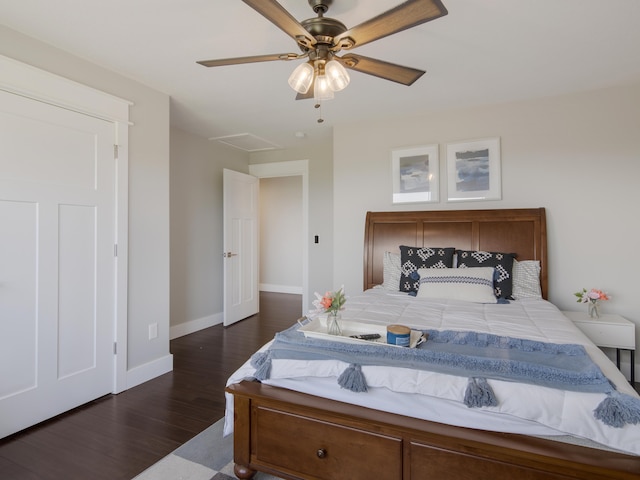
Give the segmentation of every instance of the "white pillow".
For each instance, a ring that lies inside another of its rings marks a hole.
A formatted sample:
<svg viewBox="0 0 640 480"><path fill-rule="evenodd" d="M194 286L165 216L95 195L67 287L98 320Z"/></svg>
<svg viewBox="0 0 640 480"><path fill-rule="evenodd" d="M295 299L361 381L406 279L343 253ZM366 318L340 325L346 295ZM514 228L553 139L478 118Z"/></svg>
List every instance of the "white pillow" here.
<svg viewBox="0 0 640 480"><path fill-rule="evenodd" d="M383 282L382 286L384 289L397 292L400 287L401 265L401 258L400 253L384 252L383 263Z"/></svg>
<svg viewBox="0 0 640 480"><path fill-rule="evenodd" d="M524 298L542 298L540 279L540 262L531 260L523 261L514 261L513 268L513 296L516 300Z"/></svg>
<svg viewBox="0 0 640 480"><path fill-rule="evenodd" d="M419 269L420 281L417 297L424 298L461 300L478 303L498 303L494 290L494 267L471 267L462 269L455 268L437 269Z"/></svg>

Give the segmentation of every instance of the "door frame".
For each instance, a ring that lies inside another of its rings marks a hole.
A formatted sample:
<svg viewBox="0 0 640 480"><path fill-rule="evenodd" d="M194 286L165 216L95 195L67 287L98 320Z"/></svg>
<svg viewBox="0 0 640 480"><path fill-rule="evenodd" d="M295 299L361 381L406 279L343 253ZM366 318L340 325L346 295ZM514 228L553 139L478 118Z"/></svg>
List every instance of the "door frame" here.
<svg viewBox="0 0 640 480"><path fill-rule="evenodd" d="M298 160L294 161L288 161L249 165L249 174L259 178L269 178L291 176L302 176L302 211L303 215L302 224L302 236L304 240L302 246L302 309L301 316L306 313L309 303L309 221L308 217L309 207L309 185L308 160Z"/></svg>
<svg viewBox="0 0 640 480"><path fill-rule="evenodd" d="M4 73L0 79L0 90L104 120L113 124L114 132L115 182L115 225L114 254L116 265L115 295L113 393L118 393L127 389L127 357L128 253L128 145L129 107L134 103L60 76L4 56L0 55L0 70Z"/></svg>

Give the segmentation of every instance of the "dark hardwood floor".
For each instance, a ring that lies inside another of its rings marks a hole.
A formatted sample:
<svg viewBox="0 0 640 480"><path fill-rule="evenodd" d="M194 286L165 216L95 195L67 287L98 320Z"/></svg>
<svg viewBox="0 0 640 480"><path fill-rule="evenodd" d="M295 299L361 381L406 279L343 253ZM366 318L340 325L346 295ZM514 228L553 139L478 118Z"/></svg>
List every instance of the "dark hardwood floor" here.
<svg viewBox="0 0 640 480"><path fill-rule="evenodd" d="M109 395L0 441L0 479L24 480L107 480L130 479L221 418L224 413L224 386L228 377L257 349L273 337L274 333L291 326L302 312L301 296L275 293L262 293L260 299L260 313L226 328L219 325L170 341L174 362L174 371L116 395Z"/></svg>

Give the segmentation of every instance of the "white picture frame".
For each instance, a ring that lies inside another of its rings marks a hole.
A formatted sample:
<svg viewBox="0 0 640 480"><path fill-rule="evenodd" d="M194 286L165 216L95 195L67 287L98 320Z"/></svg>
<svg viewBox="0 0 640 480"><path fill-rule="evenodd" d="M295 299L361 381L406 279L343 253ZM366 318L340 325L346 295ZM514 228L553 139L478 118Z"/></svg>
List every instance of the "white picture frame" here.
<svg viewBox="0 0 640 480"><path fill-rule="evenodd" d="M447 202L469 201L501 200L501 170L500 137L447 144Z"/></svg>
<svg viewBox="0 0 640 480"><path fill-rule="evenodd" d="M409 203L427 203L439 201L439 184L440 180L439 169L439 145L429 145L398 149L392 151L392 203L396 204Z"/></svg>

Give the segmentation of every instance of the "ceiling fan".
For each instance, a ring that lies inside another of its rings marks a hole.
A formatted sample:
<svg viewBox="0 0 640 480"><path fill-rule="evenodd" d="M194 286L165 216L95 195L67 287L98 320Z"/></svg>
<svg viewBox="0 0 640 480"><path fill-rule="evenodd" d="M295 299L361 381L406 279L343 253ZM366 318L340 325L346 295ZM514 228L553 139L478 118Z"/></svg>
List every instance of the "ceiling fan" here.
<svg viewBox="0 0 640 480"><path fill-rule="evenodd" d="M289 85L298 92L297 99L315 98L317 107L322 100L333 98L333 92L341 90L347 86L350 80L345 68L375 76L409 86L423 75L425 71L350 53L338 56L339 51L349 50L441 17L449 13L440 0L408 0L391 9L352 28L348 28L340 21L324 16L334 0L307 0L317 16L299 22L275 0L242 0L295 40L302 53L273 54L201 61L196 63L209 67L281 60L289 61L307 58L308 60L297 67L289 78Z"/></svg>

